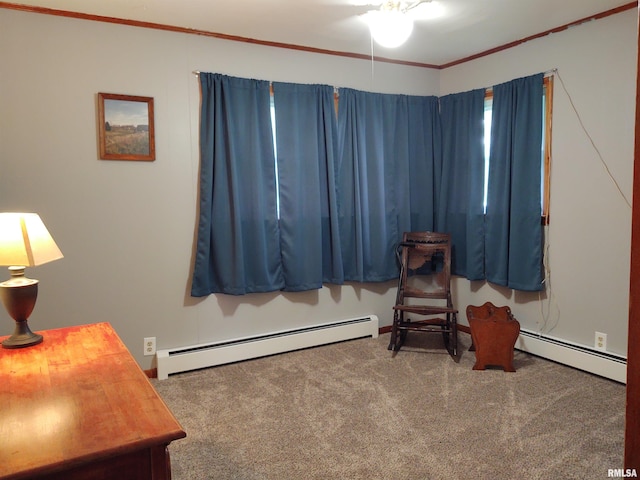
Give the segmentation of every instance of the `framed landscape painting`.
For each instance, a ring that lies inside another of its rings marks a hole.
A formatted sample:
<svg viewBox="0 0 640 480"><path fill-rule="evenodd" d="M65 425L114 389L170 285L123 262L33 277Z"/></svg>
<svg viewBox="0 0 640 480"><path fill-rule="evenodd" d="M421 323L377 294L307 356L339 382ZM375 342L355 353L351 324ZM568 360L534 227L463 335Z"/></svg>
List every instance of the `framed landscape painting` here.
<svg viewBox="0 0 640 480"><path fill-rule="evenodd" d="M98 93L98 122L100 158L110 160L126 160L155 161L154 114L153 97L148 97L103 93Z"/></svg>

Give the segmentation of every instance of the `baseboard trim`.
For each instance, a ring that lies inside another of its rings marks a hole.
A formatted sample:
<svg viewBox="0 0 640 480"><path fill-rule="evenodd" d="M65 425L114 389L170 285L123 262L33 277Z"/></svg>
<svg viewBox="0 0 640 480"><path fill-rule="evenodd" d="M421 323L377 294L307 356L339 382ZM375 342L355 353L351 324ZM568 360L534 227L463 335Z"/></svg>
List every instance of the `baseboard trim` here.
<svg viewBox="0 0 640 480"><path fill-rule="evenodd" d="M379 321L375 314L365 316L321 323L293 329L270 332L264 334L231 339L210 343L191 345L169 349L163 349L156 352L158 375L158 380L166 380L170 374L179 373L257 358L364 337L377 337L379 330Z"/></svg>
<svg viewBox="0 0 640 480"><path fill-rule="evenodd" d="M625 384L627 375L627 365L626 358L607 352L603 352L581 345L522 329L516 343L515 348L521 351L600 376Z"/></svg>

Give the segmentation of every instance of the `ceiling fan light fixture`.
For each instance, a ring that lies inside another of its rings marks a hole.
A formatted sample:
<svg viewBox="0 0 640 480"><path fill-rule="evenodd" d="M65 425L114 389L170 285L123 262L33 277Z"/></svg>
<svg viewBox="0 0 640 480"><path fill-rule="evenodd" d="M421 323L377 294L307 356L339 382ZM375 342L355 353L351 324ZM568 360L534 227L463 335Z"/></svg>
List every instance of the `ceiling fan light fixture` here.
<svg viewBox="0 0 640 480"><path fill-rule="evenodd" d="M404 12L397 8L393 9L385 9L383 5L382 10L372 11L367 14L367 19L372 37L380 45L387 48L395 48L405 43L411 34L413 29L413 20Z"/></svg>

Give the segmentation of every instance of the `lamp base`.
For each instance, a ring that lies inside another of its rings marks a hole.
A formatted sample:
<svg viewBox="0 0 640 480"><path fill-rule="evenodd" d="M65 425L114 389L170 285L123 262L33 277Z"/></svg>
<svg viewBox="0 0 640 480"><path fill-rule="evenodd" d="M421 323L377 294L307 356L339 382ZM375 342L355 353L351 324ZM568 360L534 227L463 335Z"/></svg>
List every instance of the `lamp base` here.
<svg viewBox="0 0 640 480"><path fill-rule="evenodd" d="M24 321L16 321L16 325L13 334L2 342L2 347L4 348L13 349L22 348L39 344L43 341L43 336L31 331L26 320Z"/></svg>
<svg viewBox="0 0 640 480"><path fill-rule="evenodd" d="M0 297L10 315L15 321L15 328L13 334L2 342L2 347L15 349L27 347L41 343L43 339L41 335L33 333L30 329L27 320L35 305L38 291L38 280L28 278L24 276L24 267L10 267L11 278L0 284Z"/></svg>

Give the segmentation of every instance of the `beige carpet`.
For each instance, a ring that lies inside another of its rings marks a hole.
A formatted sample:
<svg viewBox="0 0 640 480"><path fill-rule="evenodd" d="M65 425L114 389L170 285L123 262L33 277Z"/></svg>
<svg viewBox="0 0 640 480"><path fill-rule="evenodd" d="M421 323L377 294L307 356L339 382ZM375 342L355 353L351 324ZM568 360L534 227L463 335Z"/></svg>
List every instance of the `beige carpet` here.
<svg viewBox="0 0 640 480"><path fill-rule="evenodd" d="M389 334L375 339L362 339L182 374L152 382L187 432L187 438L170 444L174 480L225 479L241 480L354 479L546 479L606 479L609 468L622 468L625 400L624 385L516 351L514 374L500 370L472 371L475 355L463 348L457 364L443 351L441 335L409 334L407 345L393 358L387 347ZM470 346L470 336L460 333L461 347Z"/></svg>

